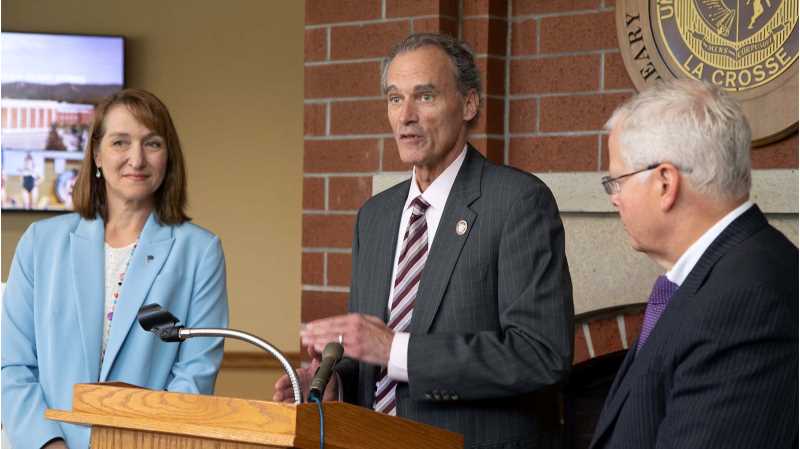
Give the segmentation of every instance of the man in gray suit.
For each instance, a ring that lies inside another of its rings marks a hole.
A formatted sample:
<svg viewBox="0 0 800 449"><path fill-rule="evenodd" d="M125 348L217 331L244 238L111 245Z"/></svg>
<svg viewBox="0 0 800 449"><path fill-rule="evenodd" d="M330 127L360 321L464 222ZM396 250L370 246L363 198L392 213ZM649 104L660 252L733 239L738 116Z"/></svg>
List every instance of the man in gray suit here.
<svg viewBox="0 0 800 449"><path fill-rule="evenodd" d="M348 315L310 322L301 333L303 343L319 353L329 341L342 341L346 357L337 367L343 400L464 434L467 448L552 447L560 443L556 391L571 367L573 335L572 289L564 249L564 231L554 199L547 186L530 174L489 162L467 142L468 129L477 119L481 95L479 75L467 45L443 35L419 34L410 36L392 50L382 78L388 105L388 114L401 159L413 166L412 178L373 197L359 211L352 248L353 272ZM285 377L276 383L275 401L292 397ZM316 364L300 373L306 384ZM337 386L326 390L326 398L334 399Z"/></svg>

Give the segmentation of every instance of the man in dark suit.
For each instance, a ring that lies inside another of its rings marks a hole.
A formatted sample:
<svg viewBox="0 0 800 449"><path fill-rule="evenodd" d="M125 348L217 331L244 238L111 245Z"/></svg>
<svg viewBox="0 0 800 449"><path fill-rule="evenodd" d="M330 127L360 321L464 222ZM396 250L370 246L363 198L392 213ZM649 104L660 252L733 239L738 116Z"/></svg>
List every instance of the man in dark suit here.
<svg viewBox="0 0 800 449"><path fill-rule="evenodd" d="M665 82L622 104L609 121L609 175L602 182L619 214L634 248L648 255L668 271L658 279L650 297L638 343L630 349L612 385L593 438L591 448L797 448L798 429L798 249L768 222L757 206L750 202L750 128L738 104L715 87L695 80Z"/></svg>
<svg viewBox="0 0 800 449"><path fill-rule="evenodd" d="M421 34L411 36L394 48L383 76L390 121L402 160L413 166L412 178L373 197L359 211L352 248L353 272L348 315L309 322L301 334L303 342L320 352L329 341L342 340L347 358L337 367L345 401L463 433L467 448L554 447L560 439L555 391L571 367L573 335L572 289L564 249L564 231L553 196L542 182L530 174L489 162L467 142L468 128L477 118L480 100L480 79L471 54L463 43L442 35ZM289 397L285 378L276 384L276 401Z"/></svg>

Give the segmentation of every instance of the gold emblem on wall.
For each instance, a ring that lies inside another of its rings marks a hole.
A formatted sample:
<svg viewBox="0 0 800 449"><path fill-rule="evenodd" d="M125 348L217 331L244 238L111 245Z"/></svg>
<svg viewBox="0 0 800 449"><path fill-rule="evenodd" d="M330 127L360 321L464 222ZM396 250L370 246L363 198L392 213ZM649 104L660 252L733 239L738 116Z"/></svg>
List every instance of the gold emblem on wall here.
<svg viewBox="0 0 800 449"><path fill-rule="evenodd" d="M716 84L733 95L741 102L753 129L753 145L762 145L781 138L797 129L798 115L798 0L624 0L617 3L616 21L618 38L625 66L637 89L642 90L652 83L678 77L700 79Z"/></svg>

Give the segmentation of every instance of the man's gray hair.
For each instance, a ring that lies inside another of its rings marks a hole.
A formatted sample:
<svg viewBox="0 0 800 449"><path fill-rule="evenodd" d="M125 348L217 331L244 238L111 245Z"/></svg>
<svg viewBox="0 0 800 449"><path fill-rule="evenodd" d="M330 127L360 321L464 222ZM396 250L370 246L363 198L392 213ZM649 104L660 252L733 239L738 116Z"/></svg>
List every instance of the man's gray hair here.
<svg viewBox="0 0 800 449"><path fill-rule="evenodd" d="M387 92L387 74L389 66L397 55L419 49L426 46L434 46L445 52L451 61L454 69L454 74L458 90L465 98L470 90L474 90L478 97L478 112L469 123L470 127L478 121L482 94L480 74L475 63L472 51L467 43L444 34L422 33L415 33L407 37L392 48L383 66L381 78L381 86L383 93Z"/></svg>
<svg viewBox="0 0 800 449"><path fill-rule="evenodd" d="M738 199L748 195L751 187L751 129L738 103L715 86L709 83L686 79L659 83L627 101L615 111L605 126L608 131L617 128L621 156L630 169L637 170L655 163L670 162L680 169L695 190L722 199Z"/></svg>

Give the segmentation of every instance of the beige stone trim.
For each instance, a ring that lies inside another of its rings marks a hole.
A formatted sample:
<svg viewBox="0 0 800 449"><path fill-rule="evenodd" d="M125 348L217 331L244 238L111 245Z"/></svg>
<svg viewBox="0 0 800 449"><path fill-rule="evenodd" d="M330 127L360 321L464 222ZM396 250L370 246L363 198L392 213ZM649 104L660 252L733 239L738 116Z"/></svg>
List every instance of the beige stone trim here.
<svg viewBox="0 0 800 449"><path fill-rule="evenodd" d="M615 212L600 185L601 172L569 172L567 173L535 173L538 177L548 185L553 192L561 212L610 213ZM798 171L794 169L775 169L773 170L754 170L751 197L765 213L798 213ZM373 176L373 194L380 192L406 179L411 175L407 172L387 172Z"/></svg>
<svg viewBox="0 0 800 449"><path fill-rule="evenodd" d="M559 205L566 235L566 251L572 280L575 313L579 314L611 307L645 302L654 279L665 271L642 254L631 250L629 239L615 212L611 207L599 184L600 173L550 173L539 176L553 189ZM767 214L770 223L798 245L798 170L756 170L753 175L753 190L752 197ZM373 177L373 192L377 193L409 177L409 173L385 173Z"/></svg>

